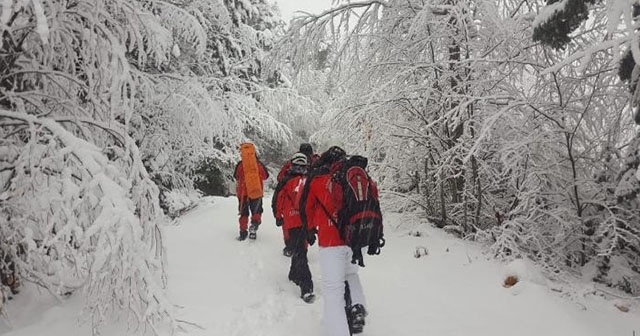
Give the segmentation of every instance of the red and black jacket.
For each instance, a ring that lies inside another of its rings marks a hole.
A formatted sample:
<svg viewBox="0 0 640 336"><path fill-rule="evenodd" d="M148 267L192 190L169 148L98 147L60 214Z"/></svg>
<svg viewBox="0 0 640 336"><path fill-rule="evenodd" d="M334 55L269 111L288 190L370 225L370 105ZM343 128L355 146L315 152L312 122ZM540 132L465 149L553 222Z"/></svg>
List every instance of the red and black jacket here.
<svg viewBox="0 0 640 336"><path fill-rule="evenodd" d="M301 227L302 225L300 217L300 198L303 191L306 180L306 176L303 174L293 174L285 180L280 189L276 191L275 219L283 219L283 228L288 230L291 229Z"/></svg>

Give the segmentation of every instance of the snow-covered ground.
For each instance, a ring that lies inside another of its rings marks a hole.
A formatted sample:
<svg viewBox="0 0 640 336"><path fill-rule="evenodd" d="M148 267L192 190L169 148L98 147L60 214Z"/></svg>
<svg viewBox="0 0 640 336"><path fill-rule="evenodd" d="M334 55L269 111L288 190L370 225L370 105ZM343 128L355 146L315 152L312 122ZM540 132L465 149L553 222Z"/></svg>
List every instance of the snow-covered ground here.
<svg viewBox="0 0 640 336"><path fill-rule="evenodd" d="M589 284L562 285L549 283L535 271L533 267L522 261L505 264L489 259L476 245L456 239L410 216L387 213L385 218L387 245L378 257L365 256L365 266L360 273L367 297L369 314L363 336L410 336L414 335L461 336L471 335L490 336L574 336L627 336L640 335L640 309L633 302L607 298ZM299 289L286 279L290 260L281 254L283 243L280 229L275 226L270 211L269 197L265 197L265 216L256 241L237 242L236 198L208 198L174 225L166 228L164 237L168 255L169 292L185 335L256 336L322 336L321 317L322 299L316 246L311 247L309 258L318 297L314 304L306 304L299 297ZM9 336L54 336L91 335L91 328L86 324L80 324L79 314L83 303L82 295L75 295L62 302L55 302L41 290L28 286L7 305L9 320L0 317L0 334ZM142 335L144 330L127 330L125 322L108 323L100 333L105 336ZM511 289L502 287L504 278L510 274L518 275L521 281ZM628 304L631 310L624 314L613 304ZM416 248L429 253L419 258L415 258ZM419 237L408 233L421 232Z"/></svg>

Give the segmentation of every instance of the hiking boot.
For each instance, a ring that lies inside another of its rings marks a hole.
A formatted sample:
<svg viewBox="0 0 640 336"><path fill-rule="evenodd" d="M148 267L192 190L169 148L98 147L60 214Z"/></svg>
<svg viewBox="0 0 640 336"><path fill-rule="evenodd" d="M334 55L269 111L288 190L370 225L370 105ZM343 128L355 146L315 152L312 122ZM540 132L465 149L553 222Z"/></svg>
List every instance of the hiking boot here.
<svg viewBox="0 0 640 336"><path fill-rule="evenodd" d="M301 295L302 300L307 303L313 303L315 300L315 294L312 292L308 292Z"/></svg>
<svg viewBox="0 0 640 336"><path fill-rule="evenodd" d="M237 240L242 241L246 239L248 234L249 233L245 230L241 231L240 230L239 237L238 235Z"/></svg>
<svg viewBox="0 0 640 336"><path fill-rule="evenodd" d="M360 304L354 304L348 311L347 317L350 331L353 335L354 334L362 333L365 323L365 318L367 313L364 307Z"/></svg>
<svg viewBox="0 0 640 336"><path fill-rule="evenodd" d="M301 287L301 297L305 303L312 303L315 299L315 294L313 293L313 289L312 285L307 284L303 284Z"/></svg>
<svg viewBox="0 0 640 336"><path fill-rule="evenodd" d="M256 239L256 232L258 228L258 224L252 223L249 228L249 239Z"/></svg>
<svg viewBox="0 0 640 336"><path fill-rule="evenodd" d="M282 252L284 256L289 257L291 257L293 253L292 249L291 249L288 247L284 247Z"/></svg>

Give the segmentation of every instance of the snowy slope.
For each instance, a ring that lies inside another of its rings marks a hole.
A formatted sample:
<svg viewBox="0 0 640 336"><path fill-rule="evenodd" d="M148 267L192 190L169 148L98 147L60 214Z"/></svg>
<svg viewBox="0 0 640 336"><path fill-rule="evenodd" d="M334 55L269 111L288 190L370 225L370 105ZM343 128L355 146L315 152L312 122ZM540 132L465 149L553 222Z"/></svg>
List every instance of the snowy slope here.
<svg viewBox="0 0 640 336"><path fill-rule="evenodd" d="M526 336L599 336L640 334L640 316L637 306L631 305L631 311L625 314L613 306L614 302L596 294L589 285L560 286L548 283L523 261L506 265L490 260L474 245L454 238L408 216L386 213L387 245L379 257L364 256L367 267L360 270L370 312L363 336L437 335ZM177 306L177 314L186 335L257 336L322 335L321 319L322 297L310 305L299 300L299 289L286 279L290 260L280 254L283 245L280 229L276 227L270 213L270 204L265 203L265 216L256 241L236 242L237 228L236 220L237 204L235 198L205 198L199 206L165 231L169 267L168 272L170 297ZM90 335L90 329L86 324L78 326L78 313L83 302L80 297L72 297L64 302L56 302L30 287L9 304L12 329L0 318L0 334L15 336L47 335L51 336ZM104 328L102 335L143 335L143 330L126 330L124 322L115 322ZM312 246L309 257L317 293L321 294L316 246ZM502 288L503 277L514 272L523 280L511 289ZM418 258L414 257L416 246L428 249L428 255ZM421 237L409 235L409 231L421 231Z"/></svg>

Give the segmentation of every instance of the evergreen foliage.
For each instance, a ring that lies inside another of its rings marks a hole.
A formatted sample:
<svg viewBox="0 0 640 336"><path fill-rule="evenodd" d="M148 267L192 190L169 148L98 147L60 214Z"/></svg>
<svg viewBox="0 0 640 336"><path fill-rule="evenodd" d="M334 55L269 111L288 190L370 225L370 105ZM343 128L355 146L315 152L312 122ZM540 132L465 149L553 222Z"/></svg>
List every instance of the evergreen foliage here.
<svg viewBox="0 0 640 336"><path fill-rule="evenodd" d="M220 163L211 158L205 158L194 172L195 178L194 177L195 188L200 191L206 196L225 196L229 195L229 189L227 183L228 179L224 176L222 171L219 167Z"/></svg>
<svg viewBox="0 0 640 336"><path fill-rule="evenodd" d="M546 10L553 11L549 19L542 23L534 27L533 34L533 41L539 41L555 49L563 49L571 40L570 34L582 24L589 16L589 9L588 4L594 4L597 0L547 0L547 6L555 8Z"/></svg>

